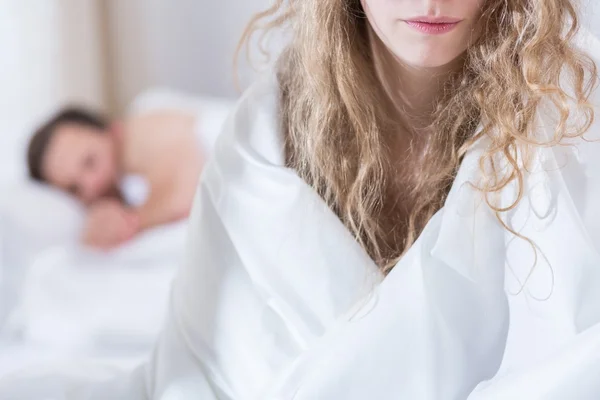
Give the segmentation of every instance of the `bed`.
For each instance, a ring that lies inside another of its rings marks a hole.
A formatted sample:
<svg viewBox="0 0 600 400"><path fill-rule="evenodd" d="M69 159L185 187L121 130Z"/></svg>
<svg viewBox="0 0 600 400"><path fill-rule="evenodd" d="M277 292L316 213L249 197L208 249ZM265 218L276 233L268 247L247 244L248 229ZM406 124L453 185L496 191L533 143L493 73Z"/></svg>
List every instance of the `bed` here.
<svg viewBox="0 0 600 400"><path fill-rule="evenodd" d="M0 182L2 194L0 201L0 376L34 364L51 364L74 358L101 359L122 365L133 365L148 357L161 326L169 293L170 283L184 251L188 223L184 221L151 229L115 251L104 253L84 248L79 245L78 239L85 212L79 204L66 195L47 187L22 180L8 184ZM220 99L202 98L159 87L141 94L128 111L134 113L160 107L196 109L202 117L202 125L210 140L214 140L232 104Z"/></svg>
<svg viewBox="0 0 600 400"><path fill-rule="evenodd" d="M118 250L108 254L101 254L83 249L76 245L55 246L40 253L28 268L19 287L18 296L3 325L0 349L0 375L32 363L57 361L71 357L114 358L129 362L141 359L149 353L160 327L171 279L181 257L185 242L186 223L181 223L157 228Z"/></svg>

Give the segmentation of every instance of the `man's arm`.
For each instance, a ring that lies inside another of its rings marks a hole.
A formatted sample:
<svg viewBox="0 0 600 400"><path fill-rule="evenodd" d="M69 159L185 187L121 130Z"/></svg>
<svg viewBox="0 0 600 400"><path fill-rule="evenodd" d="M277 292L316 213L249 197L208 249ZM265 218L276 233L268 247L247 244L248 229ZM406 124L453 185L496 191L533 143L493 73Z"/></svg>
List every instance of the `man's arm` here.
<svg viewBox="0 0 600 400"><path fill-rule="evenodd" d="M142 231L160 225L174 222L187 217L191 208L194 194L194 190L187 190L179 184L175 183L171 185L164 185L152 188L147 202L143 205L134 210L138 217L139 225L139 230ZM188 182L192 188L195 188L196 182Z"/></svg>
<svg viewBox="0 0 600 400"><path fill-rule="evenodd" d="M100 249L108 250L117 246L132 238L138 230L138 217L131 211L126 209L119 200L112 198L100 200L91 206L89 211L82 235L82 239L83 243L89 246Z"/></svg>

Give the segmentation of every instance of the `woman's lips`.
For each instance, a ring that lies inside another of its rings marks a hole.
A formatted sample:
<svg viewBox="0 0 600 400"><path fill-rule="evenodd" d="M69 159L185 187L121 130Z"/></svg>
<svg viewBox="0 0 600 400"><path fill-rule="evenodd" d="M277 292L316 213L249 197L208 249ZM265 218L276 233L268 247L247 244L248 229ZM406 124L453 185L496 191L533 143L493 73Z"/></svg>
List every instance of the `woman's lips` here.
<svg viewBox="0 0 600 400"><path fill-rule="evenodd" d="M404 21L407 25L416 30L423 33L428 34L441 34L446 33L452 30L461 22L460 20L445 18L415 18L417 19L406 20Z"/></svg>

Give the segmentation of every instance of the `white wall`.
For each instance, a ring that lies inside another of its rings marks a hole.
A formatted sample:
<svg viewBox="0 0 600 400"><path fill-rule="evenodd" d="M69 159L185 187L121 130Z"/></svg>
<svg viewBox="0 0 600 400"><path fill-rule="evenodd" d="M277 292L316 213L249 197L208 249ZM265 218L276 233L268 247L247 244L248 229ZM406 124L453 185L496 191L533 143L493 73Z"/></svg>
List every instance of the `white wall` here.
<svg viewBox="0 0 600 400"><path fill-rule="evenodd" d="M25 172L24 152L27 141L33 129L47 116L66 103L77 103L103 109L121 110L142 90L153 86L164 85L192 92L224 96L237 96L232 81L233 72L232 63L233 52L243 28L252 14L267 7L270 0L0 0L0 149L0 182L22 176Z"/></svg>
<svg viewBox="0 0 600 400"><path fill-rule="evenodd" d="M234 50L246 23L254 13L262 10L270 5L271 0L229 0L225 1L199 0L108 0L110 48L115 57L111 70L111 75L116 88L113 93L118 109L122 109L141 90L154 85L164 85L192 92L221 96L236 96L232 78L233 74L232 61Z"/></svg>
<svg viewBox="0 0 600 400"><path fill-rule="evenodd" d="M95 0L2 0L0 4L0 133L0 181L9 180L25 173L24 148L33 127L43 118L62 104L69 102L78 102L98 107L102 106L104 97L100 63L101 57L98 41L98 25L95 18L96 6Z"/></svg>

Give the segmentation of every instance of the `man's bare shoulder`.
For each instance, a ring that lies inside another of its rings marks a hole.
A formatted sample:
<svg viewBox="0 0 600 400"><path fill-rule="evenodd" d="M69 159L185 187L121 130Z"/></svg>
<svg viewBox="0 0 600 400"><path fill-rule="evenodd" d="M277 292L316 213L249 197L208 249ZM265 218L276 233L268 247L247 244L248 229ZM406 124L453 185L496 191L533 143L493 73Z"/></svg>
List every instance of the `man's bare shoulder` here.
<svg viewBox="0 0 600 400"><path fill-rule="evenodd" d="M196 119L195 115L191 113L177 110L163 109L165 110L154 110L150 112L133 116L127 119L126 124L127 135L134 141L143 141L147 139L151 136L163 137L186 136L192 134Z"/></svg>
<svg viewBox="0 0 600 400"><path fill-rule="evenodd" d="M187 153L198 151L195 132L196 116L182 111L164 109L166 110L154 110L150 112L136 115L126 119L124 126L124 149L123 154L125 163L132 172L140 172L149 168L153 164L162 164L178 153L182 156Z"/></svg>

